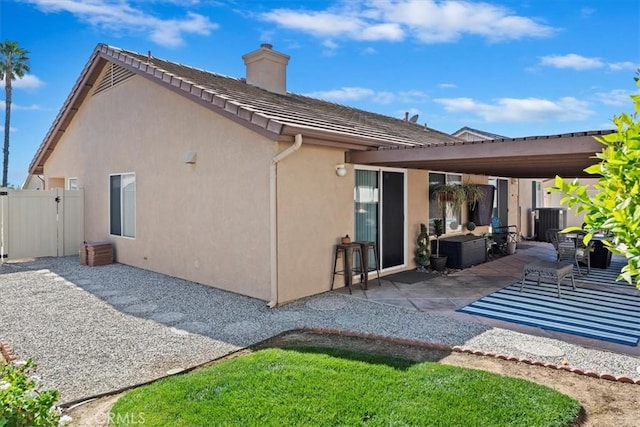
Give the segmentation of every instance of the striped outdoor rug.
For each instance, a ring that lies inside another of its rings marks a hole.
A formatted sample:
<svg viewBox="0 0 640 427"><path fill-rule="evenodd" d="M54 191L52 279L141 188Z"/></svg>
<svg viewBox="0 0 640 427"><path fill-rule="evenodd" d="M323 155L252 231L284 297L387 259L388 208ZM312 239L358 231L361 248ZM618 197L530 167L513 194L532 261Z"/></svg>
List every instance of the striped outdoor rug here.
<svg viewBox="0 0 640 427"><path fill-rule="evenodd" d="M577 287L575 291L565 284L568 280L563 281L561 300L557 296L557 285L543 283L538 286L536 280L525 280L525 288L520 293L518 283L506 287L457 310L457 311L550 330L632 346L636 346L640 338L640 296L627 295L609 291L589 289Z"/></svg>
<svg viewBox="0 0 640 427"><path fill-rule="evenodd" d="M582 276L578 273L578 268L574 265L574 276L577 281L601 285L608 285L631 286L626 280L616 281L616 280L622 269L627 263L626 259L618 256L614 256L609 267L606 269L594 268L592 267L589 274ZM581 271L585 274L587 270L586 266L581 266Z"/></svg>

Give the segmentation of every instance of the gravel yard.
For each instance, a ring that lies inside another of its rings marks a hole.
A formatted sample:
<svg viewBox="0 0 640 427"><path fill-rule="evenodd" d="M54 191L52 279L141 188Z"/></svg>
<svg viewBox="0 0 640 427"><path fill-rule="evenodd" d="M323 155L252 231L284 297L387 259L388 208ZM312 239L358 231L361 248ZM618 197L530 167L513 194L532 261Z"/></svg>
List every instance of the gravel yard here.
<svg viewBox="0 0 640 427"><path fill-rule="evenodd" d="M640 359L634 357L589 349L562 342L454 319L329 293L301 300L280 308L268 309L265 302L152 272L119 264L97 267L82 266L77 257L39 259L28 262L4 264L0 269L0 340L9 342L18 358L32 357L39 364L39 374L46 388L57 388L61 393L61 403L75 400L133 385L165 375L167 371L200 364L296 327L329 328L469 347L489 352L508 354L558 364L564 360L573 367L635 378L639 376Z"/></svg>

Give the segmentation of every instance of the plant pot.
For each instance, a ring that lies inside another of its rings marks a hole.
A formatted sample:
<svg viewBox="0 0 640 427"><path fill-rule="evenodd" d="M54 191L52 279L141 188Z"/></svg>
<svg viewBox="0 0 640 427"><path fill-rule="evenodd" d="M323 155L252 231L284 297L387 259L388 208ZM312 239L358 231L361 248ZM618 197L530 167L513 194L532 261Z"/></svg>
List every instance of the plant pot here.
<svg viewBox="0 0 640 427"><path fill-rule="evenodd" d="M425 257L421 257L417 256L415 259L416 263L419 267L427 267L429 264L429 258Z"/></svg>
<svg viewBox="0 0 640 427"><path fill-rule="evenodd" d="M435 255L430 257L430 262L431 266L435 271L439 271L440 272L445 270L447 261L447 256L435 256Z"/></svg>
<svg viewBox="0 0 640 427"><path fill-rule="evenodd" d="M515 254L516 250L517 243L515 242L508 242L506 248L506 253L510 255Z"/></svg>

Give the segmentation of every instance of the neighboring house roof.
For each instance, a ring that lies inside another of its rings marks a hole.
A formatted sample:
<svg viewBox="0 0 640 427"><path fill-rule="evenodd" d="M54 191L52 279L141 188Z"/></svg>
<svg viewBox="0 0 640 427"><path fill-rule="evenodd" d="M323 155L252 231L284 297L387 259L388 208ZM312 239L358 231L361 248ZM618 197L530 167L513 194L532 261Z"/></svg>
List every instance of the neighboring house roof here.
<svg viewBox="0 0 640 427"><path fill-rule="evenodd" d="M502 139L508 139L508 137L480 130L465 126L454 132L450 135L457 137L461 137L464 133L468 133L478 137L479 140Z"/></svg>
<svg viewBox="0 0 640 427"><path fill-rule="evenodd" d="M153 81L204 106L275 140L290 141L293 135L303 133L306 142L355 150L417 147L452 143L460 140L445 133L403 120L340 105L292 93L281 95L249 85L242 79L233 78L110 46L98 44L33 159L28 170L33 174L42 173L44 164L84 100L96 84L104 65L109 62Z"/></svg>

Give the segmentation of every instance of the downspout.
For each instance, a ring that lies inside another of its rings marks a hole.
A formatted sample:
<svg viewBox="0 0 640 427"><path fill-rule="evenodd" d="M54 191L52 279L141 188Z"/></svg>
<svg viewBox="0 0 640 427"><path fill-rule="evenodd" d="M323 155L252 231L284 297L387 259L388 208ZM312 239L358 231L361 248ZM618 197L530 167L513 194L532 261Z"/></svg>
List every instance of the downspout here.
<svg viewBox="0 0 640 427"><path fill-rule="evenodd" d="M277 154L272 160L270 167L270 218L271 222L270 227L270 244L271 242L270 254L271 277L270 278L271 292L270 300L267 305L270 309L276 307L278 303L278 258L277 253L278 247L277 240L278 236L277 231L277 163L297 151L302 146L302 134L295 134L294 144Z"/></svg>

